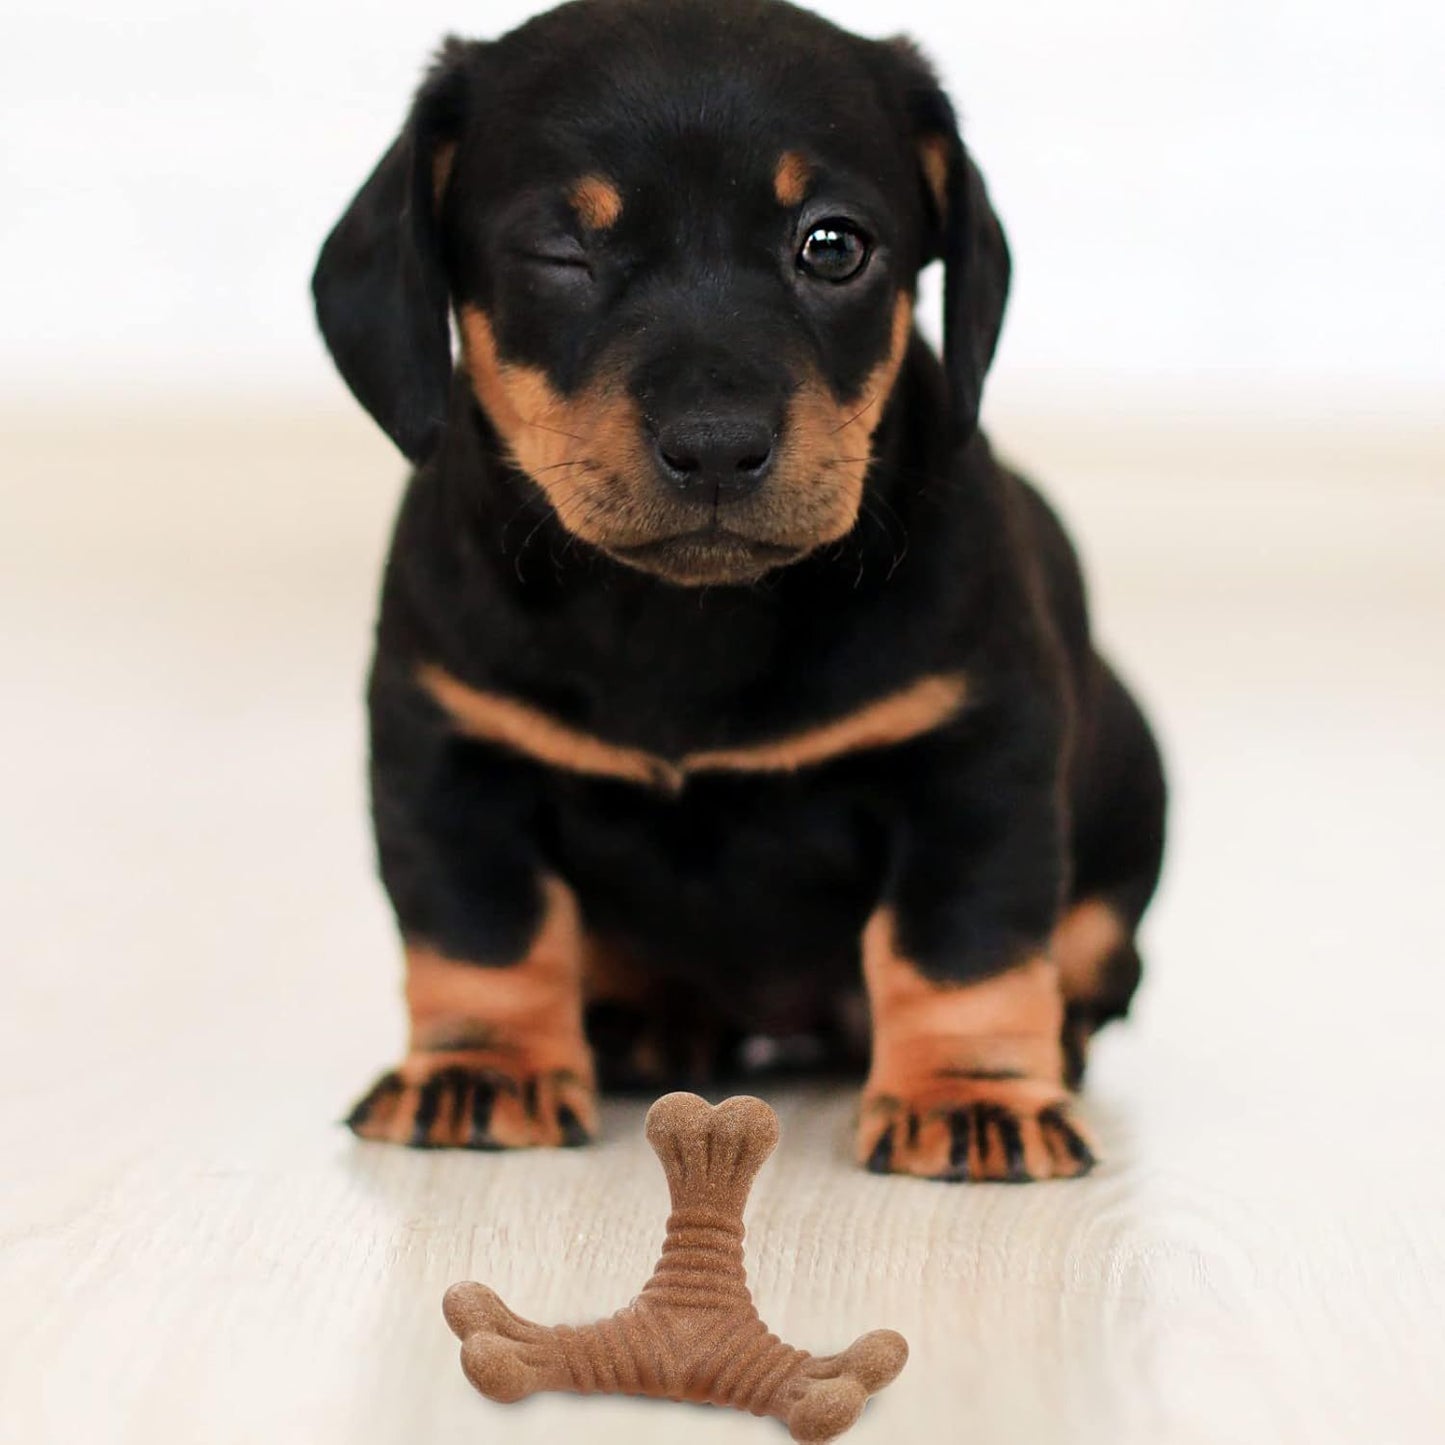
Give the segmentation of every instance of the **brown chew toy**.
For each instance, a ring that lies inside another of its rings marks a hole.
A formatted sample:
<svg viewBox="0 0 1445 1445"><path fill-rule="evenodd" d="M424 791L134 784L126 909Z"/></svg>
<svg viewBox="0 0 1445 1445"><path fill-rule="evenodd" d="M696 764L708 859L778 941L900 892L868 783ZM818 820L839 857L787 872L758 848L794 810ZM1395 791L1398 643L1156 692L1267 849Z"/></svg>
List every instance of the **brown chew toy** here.
<svg viewBox="0 0 1445 1445"><path fill-rule="evenodd" d="M608 1319L585 1327L543 1327L517 1316L487 1287L466 1282L448 1289L443 1308L449 1326L462 1341L461 1364L470 1382L488 1398L508 1404L542 1391L639 1395L729 1407L781 1419L799 1442L830 1442L855 1424L869 1397L892 1381L906 1362L909 1346L898 1333L883 1329L864 1335L839 1355L817 1358L783 1343L762 1322L749 1294L744 1264L742 1215L754 1178L778 1141L779 1125L773 1110L755 1097L735 1097L714 1108L693 1094L673 1093L657 1101L648 1112L645 1134L667 1174L672 1206L659 1263L635 1300Z"/></svg>

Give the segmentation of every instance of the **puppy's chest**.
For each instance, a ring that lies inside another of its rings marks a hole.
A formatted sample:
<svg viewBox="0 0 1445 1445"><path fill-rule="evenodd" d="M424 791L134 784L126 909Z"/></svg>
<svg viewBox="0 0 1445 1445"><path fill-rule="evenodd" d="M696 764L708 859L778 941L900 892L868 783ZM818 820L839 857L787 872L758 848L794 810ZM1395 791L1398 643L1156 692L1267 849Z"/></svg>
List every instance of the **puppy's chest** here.
<svg viewBox="0 0 1445 1445"><path fill-rule="evenodd" d="M565 616L513 632L506 650L478 647L480 667L463 675L424 660L417 675L462 734L520 753L563 773L624 781L675 796L701 777L806 773L846 758L907 743L950 723L968 703L968 680L962 667L938 665L936 648L912 648L908 630L871 617L860 627L809 618L766 616L719 605L715 614L690 617L622 614L614 608L599 608L595 616L569 607Z"/></svg>
<svg viewBox="0 0 1445 1445"><path fill-rule="evenodd" d="M788 717L815 713L828 661L821 648L815 654L819 668L800 668L797 653L806 640L790 636L779 618L762 609L703 595L690 607L651 608L603 598L591 606L584 598L547 623L529 631L526 655L512 654L498 671L499 680L571 726L676 761L690 752L772 732Z"/></svg>

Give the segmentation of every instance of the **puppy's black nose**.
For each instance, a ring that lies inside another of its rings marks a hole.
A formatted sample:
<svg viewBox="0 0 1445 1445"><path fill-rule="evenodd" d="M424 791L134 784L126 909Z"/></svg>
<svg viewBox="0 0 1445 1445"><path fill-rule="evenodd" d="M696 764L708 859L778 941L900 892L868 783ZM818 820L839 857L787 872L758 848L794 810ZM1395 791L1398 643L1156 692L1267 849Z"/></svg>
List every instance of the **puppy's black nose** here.
<svg viewBox="0 0 1445 1445"><path fill-rule="evenodd" d="M656 425L654 444L663 475L671 484L697 500L729 502L741 499L757 489L773 466L778 427L774 420L755 411L710 409L686 412Z"/></svg>

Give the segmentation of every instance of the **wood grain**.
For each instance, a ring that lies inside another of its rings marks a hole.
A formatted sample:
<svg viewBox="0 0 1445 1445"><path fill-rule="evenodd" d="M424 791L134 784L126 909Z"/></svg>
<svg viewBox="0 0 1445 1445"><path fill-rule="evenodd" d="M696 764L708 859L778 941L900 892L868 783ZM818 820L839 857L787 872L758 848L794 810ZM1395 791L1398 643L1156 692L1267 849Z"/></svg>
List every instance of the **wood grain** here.
<svg viewBox="0 0 1445 1445"><path fill-rule="evenodd" d="M542 1399L506 1411L477 1398L463 1380L439 1302L454 1279L483 1279L533 1319L580 1321L609 1312L646 1273L661 1237L665 1189L640 1135L643 1105L608 1103L598 1149L523 1157L422 1155L353 1143L333 1121L403 1041L399 968L364 834L359 693L379 557L400 468L362 421L220 420L97 429L10 424L1 435L0 907L6 928L0 1020L0 1441L22 1445L437 1445L780 1440L774 1425L682 1405ZM1433 1444L1445 1436L1445 1063L1439 906L1445 692L1437 657L1445 618L1445 499L1413 475L1348 473L1301 442L1275 439L1253 472L1254 442L1156 445L1148 458L1069 447L1054 434L1050 478L1093 560L1102 633L1160 715L1179 786L1167 890L1145 936L1151 972L1135 1022L1100 1041L1088 1106L1111 1162L1080 1184L952 1187L862 1174L849 1163L853 1097L824 1087L774 1091L784 1141L754 1191L747 1253L759 1310L782 1335L821 1352L883 1324L909 1337L913 1361L849 1439L986 1445Z"/></svg>

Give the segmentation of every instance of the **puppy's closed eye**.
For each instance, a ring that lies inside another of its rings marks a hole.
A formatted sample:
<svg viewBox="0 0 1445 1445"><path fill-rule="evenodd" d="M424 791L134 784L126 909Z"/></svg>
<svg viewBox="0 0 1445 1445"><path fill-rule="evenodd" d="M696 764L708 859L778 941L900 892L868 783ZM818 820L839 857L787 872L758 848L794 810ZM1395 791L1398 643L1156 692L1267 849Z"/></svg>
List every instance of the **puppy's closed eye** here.
<svg viewBox="0 0 1445 1445"><path fill-rule="evenodd" d="M539 266L592 273L592 260L585 246L577 238L563 234L522 240L517 246L517 254L522 261Z"/></svg>

